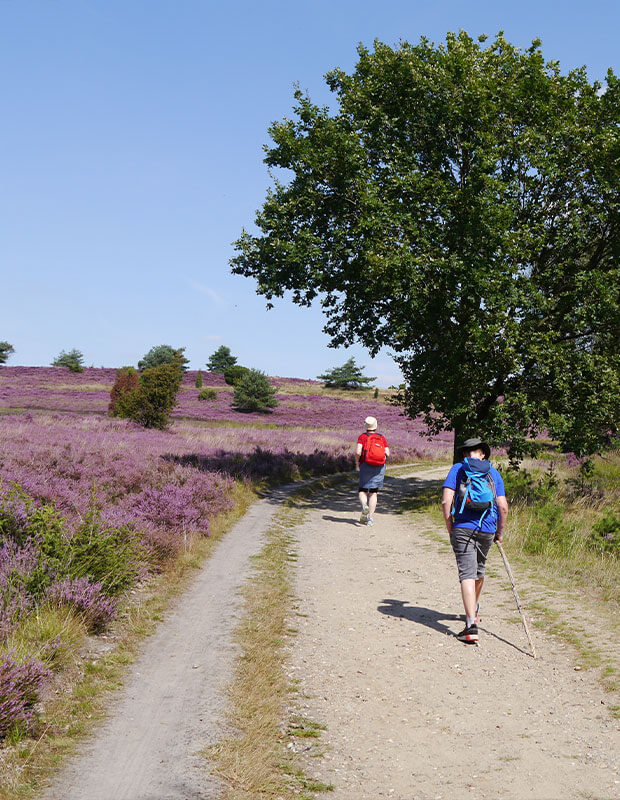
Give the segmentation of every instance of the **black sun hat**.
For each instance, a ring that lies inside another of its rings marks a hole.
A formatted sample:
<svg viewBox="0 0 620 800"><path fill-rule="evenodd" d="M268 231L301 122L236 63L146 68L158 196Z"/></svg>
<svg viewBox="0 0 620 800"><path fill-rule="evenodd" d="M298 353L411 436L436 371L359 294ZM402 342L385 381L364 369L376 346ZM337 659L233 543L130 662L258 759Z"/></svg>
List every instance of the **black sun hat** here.
<svg viewBox="0 0 620 800"><path fill-rule="evenodd" d="M482 449L484 453L487 460L489 459L491 450L488 444L484 441L479 438L470 438L465 441L461 446L460 450L463 457L465 451L469 451L475 449Z"/></svg>

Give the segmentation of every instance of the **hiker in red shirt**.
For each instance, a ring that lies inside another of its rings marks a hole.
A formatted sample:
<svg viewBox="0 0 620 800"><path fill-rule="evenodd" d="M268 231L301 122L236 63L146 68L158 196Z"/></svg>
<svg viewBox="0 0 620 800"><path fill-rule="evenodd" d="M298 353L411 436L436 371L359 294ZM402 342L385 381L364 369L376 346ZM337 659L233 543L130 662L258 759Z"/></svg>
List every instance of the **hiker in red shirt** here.
<svg viewBox="0 0 620 800"><path fill-rule="evenodd" d="M370 416L365 419L366 432L360 435L357 442L356 453L356 461L359 472L359 497L362 508L360 524L373 526L373 515L377 505L378 491L383 486L386 459L390 454L388 443L384 436L377 433L377 421L374 417Z"/></svg>

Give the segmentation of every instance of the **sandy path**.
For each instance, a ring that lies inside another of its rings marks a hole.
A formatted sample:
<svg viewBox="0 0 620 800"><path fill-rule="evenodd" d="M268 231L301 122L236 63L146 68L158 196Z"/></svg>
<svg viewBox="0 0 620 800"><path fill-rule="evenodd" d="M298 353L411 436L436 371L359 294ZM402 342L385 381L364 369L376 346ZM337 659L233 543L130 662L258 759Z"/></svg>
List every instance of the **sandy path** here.
<svg viewBox="0 0 620 800"><path fill-rule="evenodd" d="M279 499L277 491L271 499L258 501L223 539L195 581L146 644L144 651L132 668L126 687L112 705L108 718L81 756L71 761L49 790L42 795L42 800L208 800L221 797L220 784L208 775L205 760L199 750L221 739L225 686L230 680L236 650L232 642L232 632L237 621L240 604L238 588L248 576L251 555L258 551Z"/></svg>
<svg viewBox="0 0 620 800"><path fill-rule="evenodd" d="M309 696L300 701L305 715L328 726L320 741L327 747L324 758L308 758L308 773L335 785L334 800L501 798L547 800L620 797L620 724L606 711L609 700L591 673L575 671L571 652L560 642L535 632L539 660L531 659L498 552L493 551L481 607L481 647L465 646L451 635L462 628L460 595L452 553L422 534L430 529L440 532L431 520L420 515L413 520L397 513L399 496L422 482L400 478L387 481L374 528L358 527L354 486L338 487L314 499L306 524L299 528L297 590L300 614L293 623L300 631L291 645L291 676L300 680L301 690ZM443 470L419 472L418 476L443 477Z"/></svg>

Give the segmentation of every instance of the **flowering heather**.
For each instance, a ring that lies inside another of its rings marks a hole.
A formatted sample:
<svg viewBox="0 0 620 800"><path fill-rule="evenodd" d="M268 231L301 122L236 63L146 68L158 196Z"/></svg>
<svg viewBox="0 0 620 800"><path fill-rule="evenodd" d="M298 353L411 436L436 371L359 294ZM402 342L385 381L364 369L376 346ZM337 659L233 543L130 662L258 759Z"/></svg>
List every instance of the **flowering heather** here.
<svg viewBox="0 0 620 800"><path fill-rule="evenodd" d="M12 653L0 657L0 738L4 737L11 727L17 724L27 729L31 725L33 714L33 707L38 700L40 691L50 676L50 673L39 660L31 660L21 664L14 659Z"/></svg>
<svg viewBox="0 0 620 800"><path fill-rule="evenodd" d="M84 578L66 579L50 587L45 596L46 600L50 603L68 605L75 609L83 620L88 630L94 633L104 630L116 615L117 607L115 600L106 596L103 592L101 583L93 583L85 576Z"/></svg>

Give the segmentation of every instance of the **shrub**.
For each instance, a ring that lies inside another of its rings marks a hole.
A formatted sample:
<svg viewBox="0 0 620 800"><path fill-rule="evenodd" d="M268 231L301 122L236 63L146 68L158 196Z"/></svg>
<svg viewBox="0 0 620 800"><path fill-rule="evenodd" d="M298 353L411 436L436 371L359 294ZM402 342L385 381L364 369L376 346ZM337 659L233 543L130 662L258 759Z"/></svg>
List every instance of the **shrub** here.
<svg viewBox="0 0 620 800"><path fill-rule="evenodd" d="M217 390L210 388L204 388L199 392L198 396L198 400L203 401L211 401L217 399Z"/></svg>
<svg viewBox="0 0 620 800"><path fill-rule="evenodd" d="M87 629L93 633L98 633L105 629L116 615L117 607L114 600L105 596L101 582L92 582L87 576L82 578L68 579L53 585L46 594L46 600L53 605L64 605L73 608L79 615Z"/></svg>
<svg viewBox="0 0 620 800"><path fill-rule="evenodd" d="M18 726L29 729L31 725L33 714L33 708L39 698L39 694L44 684L50 678L50 673L39 660L30 660L19 664L14 658L11 652L0 657L0 738L4 738L13 726Z"/></svg>
<svg viewBox="0 0 620 800"><path fill-rule="evenodd" d="M165 345L154 346L138 363L138 369L142 371L147 369L154 368L167 364L171 364L176 365L183 373L188 369L187 365L189 361L184 355L185 348L173 348L169 345Z"/></svg>
<svg viewBox="0 0 620 800"><path fill-rule="evenodd" d="M196 388L200 389L203 385L203 377L202 372L199 368L196 378L195 383Z"/></svg>
<svg viewBox="0 0 620 800"><path fill-rule="evenodd" d="M83 372L84 369L83 364L83 353L75 348L67 352L63 350L61 352L52 363L53 366L67 367L71 372Z"/></svg>
<svg viewBox="0 0 620 800"><path fill-rule="evenodd" d="M227 368L224 372L224 378L226 383L233 386L236 386L250 370L246 367L239 365L234 365Z"/></svg>
<svg viewBox="0 0 620 800"><path fill-rule="evenodd" d="M363 389L368 388L367 384L375 380L375 377L368 377L363 375L364 366L358 366L355 362L355 358L349 358L342 366L334 368L317 377L324 381L327 388L338 388L347 390L354 389Z"/></svg>
<svg viewBox="0 0 620 800"><path fill-rule="evenodd" d="M167 363L160 366L145 369L140 376L138 388L129 394L124 401L124 407L125 415L146 428L155 428L163 430L168 426L170 414L177 403L177 395L182 382L182 372L175 364Z"/></svg>
<svg viewBox="0 0 620 800"><path fill-rule="evenodd" d="M266 412L279 405L275 395L275 390L266 374L258 370L249 370L244 377L235 385L233 407L240 411L251 411Z"/></svg>
<svg viewBox="0 0 620 800"><path fill-rule="evenodd" d="M620 518L615 512L605 512L594 524L587 540L587 547L600 553L610 555L616 558L620 558Z"/></svg>
<svg viewBox="0 0 620 800"><path fill-rule="evenodd" d="M129 395L137 389L139 382L139 375L136 369L130 366L125 366L118 370L114 384L110 393L110 402L108 407L108 411L111 416L117 416L124 417L128 416L127 411L127 404L129 399Z"/></svg>

